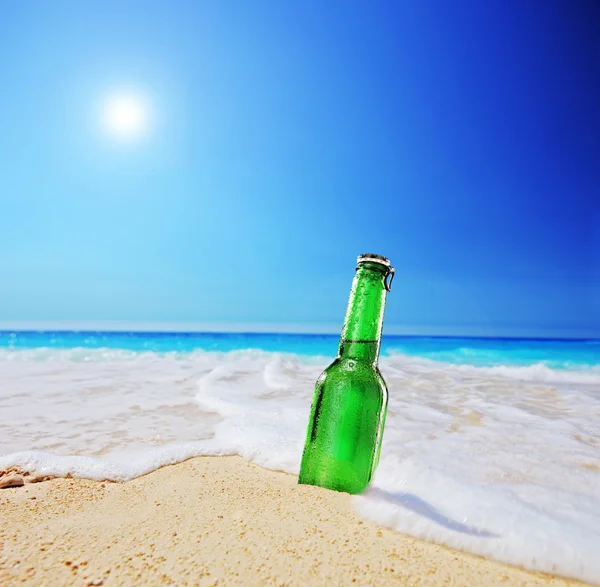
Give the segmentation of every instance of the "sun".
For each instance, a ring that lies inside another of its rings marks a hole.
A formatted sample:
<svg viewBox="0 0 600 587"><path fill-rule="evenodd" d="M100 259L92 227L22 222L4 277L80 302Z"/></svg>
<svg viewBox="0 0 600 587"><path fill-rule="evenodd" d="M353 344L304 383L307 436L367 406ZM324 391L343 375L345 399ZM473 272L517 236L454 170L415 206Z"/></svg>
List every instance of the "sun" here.
<svg viewBox="0 0 600 587"><path fill-rule="evenodd" d="M103 121L108 131L112 134L119 137L135 137L139 135L146 129L148 122L148 117L147 106L140 97L132 95L115 95L106 99L104 106Z"/></svg>

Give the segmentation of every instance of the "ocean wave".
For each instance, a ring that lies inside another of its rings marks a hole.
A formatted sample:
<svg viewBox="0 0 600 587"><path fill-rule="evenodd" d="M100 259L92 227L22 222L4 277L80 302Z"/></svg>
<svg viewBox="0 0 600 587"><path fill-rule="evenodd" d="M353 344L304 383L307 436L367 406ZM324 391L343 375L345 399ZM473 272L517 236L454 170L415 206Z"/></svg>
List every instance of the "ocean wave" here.
<svg viewBox="0 0 600 587"><path fill-rule="evenodd" d="M546 363L540 362L528 365L508 365L478 366L467 364L457 364L404 354L394 351L390 351L389 355L379 360L382 366L388 365L397 369L408 369L412 371L443 371L449 373L456 372L476 376L482 376L501 377L525 381L540 382L559 382L591 384L600 384L600 366L593 366L565 363L562 368L553 368Z"/></svg>

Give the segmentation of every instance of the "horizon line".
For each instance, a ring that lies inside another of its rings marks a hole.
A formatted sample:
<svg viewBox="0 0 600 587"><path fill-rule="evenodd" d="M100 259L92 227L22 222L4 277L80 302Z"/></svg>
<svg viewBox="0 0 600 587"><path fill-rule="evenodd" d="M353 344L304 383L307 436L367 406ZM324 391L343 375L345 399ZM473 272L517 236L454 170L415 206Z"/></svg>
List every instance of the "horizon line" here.
<svg viewBox="0 0 600 587"><path fill-rule="evenodd" d="M123 321L0 321L0 332L93 332L114 333L191 334L273 334L292 335L296 334L313 335L339 335L342 329L342 324L324 323L290 323L222 322L205 323L199 322L145 322ZM550 332L538 329L510 328L495 329L495 333L490 333L490 329L479 326L463 327L424 327L395 324L384 325L383 336L442 338L522 339L537 340L600 340L600 333L573 329L566 332Z"/></svg>

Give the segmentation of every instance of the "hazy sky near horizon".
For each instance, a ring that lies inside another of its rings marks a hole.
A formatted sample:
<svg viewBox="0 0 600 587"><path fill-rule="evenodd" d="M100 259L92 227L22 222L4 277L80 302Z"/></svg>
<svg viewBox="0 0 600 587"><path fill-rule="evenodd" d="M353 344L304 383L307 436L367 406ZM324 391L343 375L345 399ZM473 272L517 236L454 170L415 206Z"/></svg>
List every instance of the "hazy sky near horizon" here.
<svg viewBox="0 0 600 587"><path fill-rule="evenodd" d="M386 310L386 325L443 333L473 330L492 336L510 333L600 336L600 4L594 0L566 2L325 2L34 2L27 0L5 5L0 18L0 204L0 321L57 321L341 323L358 253L373 252L388 256L398 271ZM110 115L109 100L133 101L134 106Z"/></svg>

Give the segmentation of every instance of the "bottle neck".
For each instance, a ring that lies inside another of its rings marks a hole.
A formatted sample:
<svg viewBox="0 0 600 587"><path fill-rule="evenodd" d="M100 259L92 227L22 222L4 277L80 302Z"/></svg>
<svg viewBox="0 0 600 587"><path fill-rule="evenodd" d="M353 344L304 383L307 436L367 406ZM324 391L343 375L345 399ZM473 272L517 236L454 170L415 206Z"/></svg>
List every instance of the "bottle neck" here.
<svg viewBox="0 0 600 587"><path fill-rule="evenodd" d="M380 347L386 296L385 279L388 272L387 268L380 264L367 262L359 265L353 281L339 346L338 356L345 358L353 358L374 363L378 360Z"/></svg>

